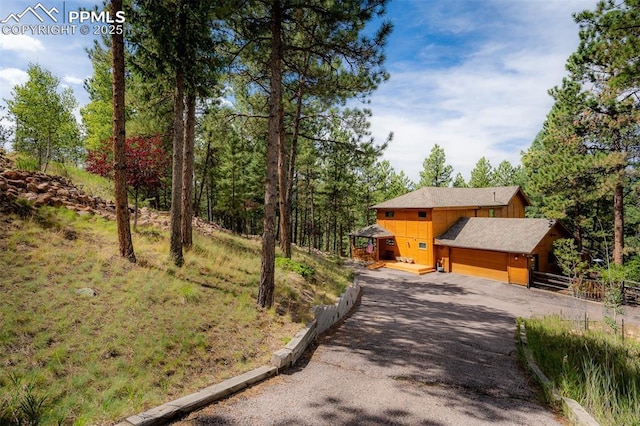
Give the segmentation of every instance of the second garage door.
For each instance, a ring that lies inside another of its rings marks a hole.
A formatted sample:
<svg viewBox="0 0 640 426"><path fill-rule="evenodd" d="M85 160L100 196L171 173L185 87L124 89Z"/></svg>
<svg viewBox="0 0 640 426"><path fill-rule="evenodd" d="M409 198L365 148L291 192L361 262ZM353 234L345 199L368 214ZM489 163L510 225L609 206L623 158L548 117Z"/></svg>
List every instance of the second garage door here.
<svg viewBox="0 0 640 426"><path fill-rule="evenodd" d="M451 248L451 271L455 273L474 276L496 280L505 282L509 281L507 264L508 264L508 253L481 250L477 250L458 248Z"/></svg>

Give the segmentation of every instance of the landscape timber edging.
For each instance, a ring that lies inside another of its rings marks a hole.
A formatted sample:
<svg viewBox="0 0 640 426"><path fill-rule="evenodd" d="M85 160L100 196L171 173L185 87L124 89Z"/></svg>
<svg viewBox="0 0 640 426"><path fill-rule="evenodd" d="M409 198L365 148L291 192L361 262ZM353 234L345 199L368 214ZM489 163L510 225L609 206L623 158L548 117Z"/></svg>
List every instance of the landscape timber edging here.
<svg viewBox="0 0 640 426"><path fill-rule="evenodd" d="M533 355L528 347L525 325L521 323L520 328L520 341L528 365L528 369L532 372L538 381L545 389L549 390L554 401L561 403L565 412L568 416L573 425L582 426L601 426L578 402L570 398L561 396L554 387L552 383L540 369L535 362Z"/></svg>
<svg viewBox="0 0 640 426"><path fill-rule="evenodd" d="M353 283L349 286L334 305L317 306L313 308L315 319L297 332L284 348L273 353L270 365L261 367L211 386L194 393L156 407L139 414L127 417L124 421L119 422L115 426L143 426L162 425L183 416L259 382L278 374L279 370L293 366L314 339L346 316L354 306L361 292L361 287L355 279Z"/></svg>
<svg viewBox="0 0 640 426"><path fill-rule="evenodd" d="M299 331L289 343L282 349L273 353L271 361L271 365L281 369L293 366L308 346L313 340L345 317L355 305L361 292L361 287L356 279L337 300L334 305L327 305L315 306L313 309L315 319L305 327Z"/></svg>

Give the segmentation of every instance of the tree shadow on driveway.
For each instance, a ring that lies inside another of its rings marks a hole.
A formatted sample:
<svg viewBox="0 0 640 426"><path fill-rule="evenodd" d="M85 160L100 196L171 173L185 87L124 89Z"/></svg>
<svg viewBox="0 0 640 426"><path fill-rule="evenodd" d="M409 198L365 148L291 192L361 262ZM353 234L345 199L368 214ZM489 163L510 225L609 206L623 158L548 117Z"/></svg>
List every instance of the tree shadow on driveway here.
<svg viewBox="0 0 640 426"><path fill-rule="evenodd" d="M536 402L536 395L517 361L515 339L515 316L513 311L493 304L491 292L508 290L500 284L485 281L485 288L456 276L437 275L418 277L398 272L363 271L359 279L363 287L361 302L341 326L322 336L302 368L294 368L280 377L280 383L259 385L255 395L237 397L210 413L199 415L191 424L243 425L248 424L299 425L382 425L519 424L557 424L554 414Z"/></svg>

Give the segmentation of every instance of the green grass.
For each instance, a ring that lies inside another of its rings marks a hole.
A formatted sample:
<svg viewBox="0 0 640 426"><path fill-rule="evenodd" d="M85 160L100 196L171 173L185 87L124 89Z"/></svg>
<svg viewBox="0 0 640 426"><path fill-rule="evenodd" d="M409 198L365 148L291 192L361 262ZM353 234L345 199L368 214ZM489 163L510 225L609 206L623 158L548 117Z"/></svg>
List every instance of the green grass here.
<svg viewBox="0 0 640 426"><path fill-rule="evenodd" d="M194 248L185 254L185 266L175 268L168 258L168 234L155 228L141 228L133 235L138 264L131 264L117 256L117 237L115 223L93 216L79 216L65 209L43 208L32 218L9 217L0 221L0 295L0 424L26 422L30 412L35 411L43 424L107 424L267 363L271 355L310 318L310 307L316 303L332 303L351 281L349 274L329 260L295 251L295 263L314 269L314 275L305 278L295 271L278 266L276 274L275 308L270 310L258 309L255 303L260 269L260 247L258 242L223 233L210 237L195 235ZM75 292L86 286L98 292L97 297L79 295Z"/></svg>
<svg viewBox="0 0 640 426"><path fill-rule="evenodd" d="M532 352L536 362L562 395L576 400L603 425L640 425L640 342L629 338L624 342L619 338L600 330L585 331L572 328L572 323L556 316L539 319L530 319L522 320L526 326L528 345Z"/></svg>
<svg viewBox="0 0 640 426"><path fill-rule="evenodd" d="M78 168L72 165L67 165L59 163L50 163L48 173L65 177L73 181L77 187L88 195L99 197L107 201L114 201L114 189L113 182L110 180Z"/></svg>

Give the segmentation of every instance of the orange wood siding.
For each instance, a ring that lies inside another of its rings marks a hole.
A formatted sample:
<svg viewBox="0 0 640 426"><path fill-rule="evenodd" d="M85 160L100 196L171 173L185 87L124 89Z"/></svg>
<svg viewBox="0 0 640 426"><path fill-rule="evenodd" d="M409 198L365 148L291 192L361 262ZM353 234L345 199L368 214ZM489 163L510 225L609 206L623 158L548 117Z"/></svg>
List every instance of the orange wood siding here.
<svg viewBox="0 0 640 426"><path fill-rule="evenodd" d="M566 233L557 223L536 247L532 254L538 254L538 270L542 272L554 272L549 261L550 254L553 250L553 243L560 238L571 238L571 236Z"/></svg>
<svg viewBox="0 0 640 426"><path fill-rule="evenodd" d="M519 192L511 201L509 205L501 209L502 217L513 218L525 218L525 207L526 205L525 200Z"/></svg>
<svg viewBox="0 0 640 426"><path fill-rule="evenodd" d="M433 243L434 238L442 234L462 217L491 217L490 210L493 210L493 217L525 217L525 198L518 193L511 201L509 206L493 208L431 209L389 209L377 211L377 223L395 235L395 246L381 245L380 256L389 258L389 252L393 250L393 257L400 256L413 258L414 262L434 267L438 258L443 257L445 261L444 265L446 270L453 269L453 250L440 253ZM502 272L487 272L489 278L507 281L509 276L513 276L518 283L522 281L526 271L526 263L523 271L519 261L514 265L515 260L504 253L495 256L495 252L472 251L476 259L469 258L468 254L455 248L458 252L458 259L469 259L469 265L465 267L461 262L457 262L457 268L472 270L498 270ZM541 244L539 260L541 269L547 265L547 255L545 251L548 243ZM427 211L427 219L418 217L418 211ZM427 250L419 248L421 242L426 244ZM393 211L393 217L386 217L387 211Z"/></svg>
<svg viewBox="0 0 640 426"><path fill-rule="evenodd" d="M507 255L509 256L508 265L508 282L510 283L522 285L527 285L529 280L528 263L528 257L526 256L516 254L511 254Z"/></svg>

